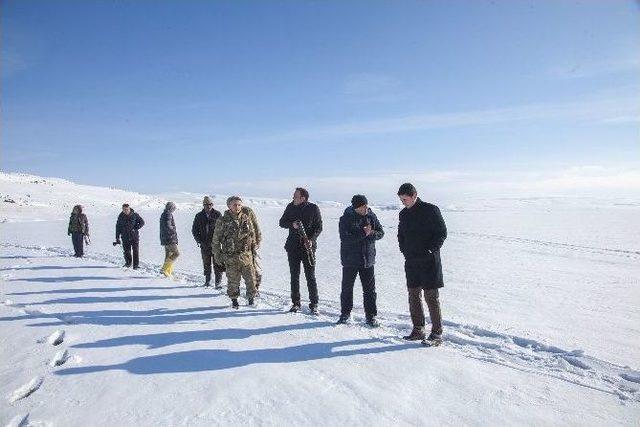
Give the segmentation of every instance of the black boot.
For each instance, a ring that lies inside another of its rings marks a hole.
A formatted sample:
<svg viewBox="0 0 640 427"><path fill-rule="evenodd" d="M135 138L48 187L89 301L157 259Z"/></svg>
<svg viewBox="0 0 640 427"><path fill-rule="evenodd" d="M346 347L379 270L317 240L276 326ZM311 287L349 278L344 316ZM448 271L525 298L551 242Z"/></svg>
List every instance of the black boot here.
<svg viewBox="0 0 640 427"><path fill-rule="evenodd" d="M205 276L205 282L203 286L205 287L209 287L210 286L211 276L212 275L208 274L206 275Z"/></svg>
<svg viewBox="0 0 640 427"><path fill-rule="evenodd" d="M339 318L336 324L346 324L350 322L350 315L348 314L342 314Z"/></svg>
<svg viewBox="0 0 640 427"><path fill-rule="evenodd" d="M315 315L319 315L319 312L317 306L318 305L312 304L309 305L310 313L310 314Z"/></svg>
<svg viewBox="0 0 640 427"><path fill-rule="evenodd" d="M301 307L300 303L293 303L290 309L289 308L289 312L294 313L300 311Z"/></svg>
<svg viewBox="0 0 640 427"><path fill-rule="evenodd" d="M410 341L415 341L424 340L425 336L424 327L414 327L410 335L404 336L403 339Z"/></svg>
<svg viewBox="0 0 640 427"><path fill-rule="evenodd" d="M372 317L367 317L366 322L367 325L373 328L379 327L380 325L379 321L377 320L375 316L370 316Z"/></svg>
<svg viewBox="0 0 640 427"><path fill-rule="evenodd" d="M426 346L437 346L441 344L442 342L442 335L431 332L429 336L427 338L423 339L422 344Z"/></svg>
<svg viewBox="0 0 640 427"><path fill-rule="evenodd" d="M237 309L239 309L239 304L237 298L232 298L232 308Z"/></svg>

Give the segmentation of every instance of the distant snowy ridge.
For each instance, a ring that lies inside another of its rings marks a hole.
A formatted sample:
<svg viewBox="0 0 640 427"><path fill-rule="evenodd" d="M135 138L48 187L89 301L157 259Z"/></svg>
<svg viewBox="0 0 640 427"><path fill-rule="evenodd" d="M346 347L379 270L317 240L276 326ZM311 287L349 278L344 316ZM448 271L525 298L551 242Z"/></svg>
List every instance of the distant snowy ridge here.
<svg viewBox="0 0 640 427"><path fill-rule="evenodd" d="M36 207L44 220L65 219L74 205L79 204L91 209L95 213L113 214L114 210L118 211L122 203L129 203L135 210L160 209L170 200L176 203L178 209L196 209L200 207L205 193L180 192L157 194L147 194L111 187L103 187L79 184L60 178L42 177L29 174L0 172L0 222L11 222L23 220L25 211ZM445 212L491 211L508 209L516 211L535 209L546 211L550 210L579 209L583 207L594 208L633 209L640 207L640 200L629 198L555 197L524 197L522 198L488 198L466 199L460 202L447 202L433 201ZM248 206L266 208L284 208L292 200L240 195ZM371 207L375 210L399 210L403 207L399 202L380 204L371 201ZM349 205L348 201L344 202L311 200L322 208L343 208ZM213 199L215 207L221 211L225 208L228 195L217 194L213 195L209 194ZM38 220L30 216L31 221Z"/></svg>
<svg viewBox="0 0 640 427"><path fill-rule="evenodd" d="M135 209L161 209L168 200L174 201L179 209L193 209L201 206L204 193L193 193L185 192L156 195L147 195L136 192L109 187L103 187L77 184L67 180L20 173L8 173L0 172L0 201L2 208L1 222L21 221L25 211L35 208L43 215L43 219L62 219L67 217L74 205L80 204L97 213L111 213L118 210L122 203L128 203ZM271 207L283 208L292 200L282 199L241 196L248 206ZM227 195L211 195L217 209L223 209L226 205ZM342 203L330 201L315 202L322 207L341 207Z"/></svg>

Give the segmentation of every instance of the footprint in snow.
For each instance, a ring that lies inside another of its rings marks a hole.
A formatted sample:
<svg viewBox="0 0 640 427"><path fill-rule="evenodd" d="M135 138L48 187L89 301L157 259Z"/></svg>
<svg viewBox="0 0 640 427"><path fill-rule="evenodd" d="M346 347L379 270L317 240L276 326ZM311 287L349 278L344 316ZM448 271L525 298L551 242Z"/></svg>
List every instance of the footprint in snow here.
<svg viewBox="0 0 640 427"><path fill-rule="evenodd" d="M52 345L56 346L62 343L64 340L65 333L64 330L57 330L48 337L47 342Z"/></svg>
<svg viewBox="0 0 640 427"><path fill-rule="evenodd" d="M68 359L69 355L67 350L62 350L57 352L51 360L49 364L51 367L55 367L63 365Z"/></svg>
<svg viewBox="0 0 640 427"><path fill-rule="evenodd" d="M6 427L19 427L28 426L29 424L29 414L25 414L27 415L18 415L12 418L9 422Z"/></svg>
<svg viewBox="0 0 640 427"><path fill-rule="evenodd" d="M37 390L39 389L43 382L43 377L37 376L32 379L31 381L24 385L14 391L9 399L10 404L29 396Z"/></svg>

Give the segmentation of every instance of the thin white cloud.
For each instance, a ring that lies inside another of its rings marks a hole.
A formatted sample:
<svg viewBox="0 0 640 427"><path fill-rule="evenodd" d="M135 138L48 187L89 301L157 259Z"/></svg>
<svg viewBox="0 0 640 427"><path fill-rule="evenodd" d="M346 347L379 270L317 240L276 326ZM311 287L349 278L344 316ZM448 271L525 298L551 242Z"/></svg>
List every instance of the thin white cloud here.
<svg viewBox="0 0 640 427"><path fill-rule="evenodd" d="M640 115L640 102L636 96L628 96L575 102L530 104L512 107L461 112L407 115L393 118L387 118L321 126L303 129L299 129L263 137L240 139L235 142L267 143L285 141L345 139L343 138L450 128L458 128L513 123L521 123L543 121L598 122L604 124L619 124L616 119L622 117L634 117Z"/></svg>
<svg viewBox="0 0 640 427"><path fill-rule="evenodd" d="M285 177L273 180L243 181L220 183L217 187L226 191L252 195L262 195L270 197L287 198L296 186L308 187L314 200L330 200L347 203L354 193L366 194L374 203L391 203L395 201L395 196L398 186L404 182L412 182L425 197L454 201L459 201L469 197L535 197L560 195L569 196L631 197L640 199L640 165L634 164L616 167L595 165L584 165L546 171L465 171L455 170L433 171L413 171L370 174L361 176L353 175L322 177Z"/></svg>
<svg viewBox="0 0 640 427"><path fill-rule="evenodd" d="M611 60L601 60L590 63L582 61L577 61L556 67L549 70L548 75L553 78L562 79L580 79L624 72L640 71L640 58L635 56L623 59Z"/></svg>
<svg viewBox="0 0 640 427"><path fill-rule="evenodd" d="M360 73L350 75L346 78L344 92L349 102L373 102L396 101L407 96L402 91L400 82L396 79L386 75L374 73Z"/></svg>

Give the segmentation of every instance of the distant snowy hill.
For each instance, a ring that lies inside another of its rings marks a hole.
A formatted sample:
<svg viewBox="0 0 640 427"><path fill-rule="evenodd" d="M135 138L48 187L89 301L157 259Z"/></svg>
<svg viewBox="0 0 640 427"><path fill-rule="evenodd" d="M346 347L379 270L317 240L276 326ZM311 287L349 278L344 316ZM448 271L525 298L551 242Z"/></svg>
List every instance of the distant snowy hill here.
<svg viewBox="0 0 640 427"><path fill-rule="evenodd" d="M84 185L58 178L51 178L19 173L10 173L0 172L0 201L2 208L0 215L0 221L14 220L27 217L23 213L36 207L38 212L48 215L54 215L48 219L67 217L73 206L79 204L98 212L113 212L114 207L117 211L123 203L128 203L137 209L158 209L163 207L166 202L170 200L175 202L179 208L188 209L200 207L202 198L206 195L186 192L172 193L157 195L146 195L136 192L113 188ZM284 207L291 201L287 199L279 199L242 196L245 203L250 206L273 207ZM211 195L218 209L224 208L228 195ZM342 207L341 203L329 201L315 202L322 207Z"/></svg>

